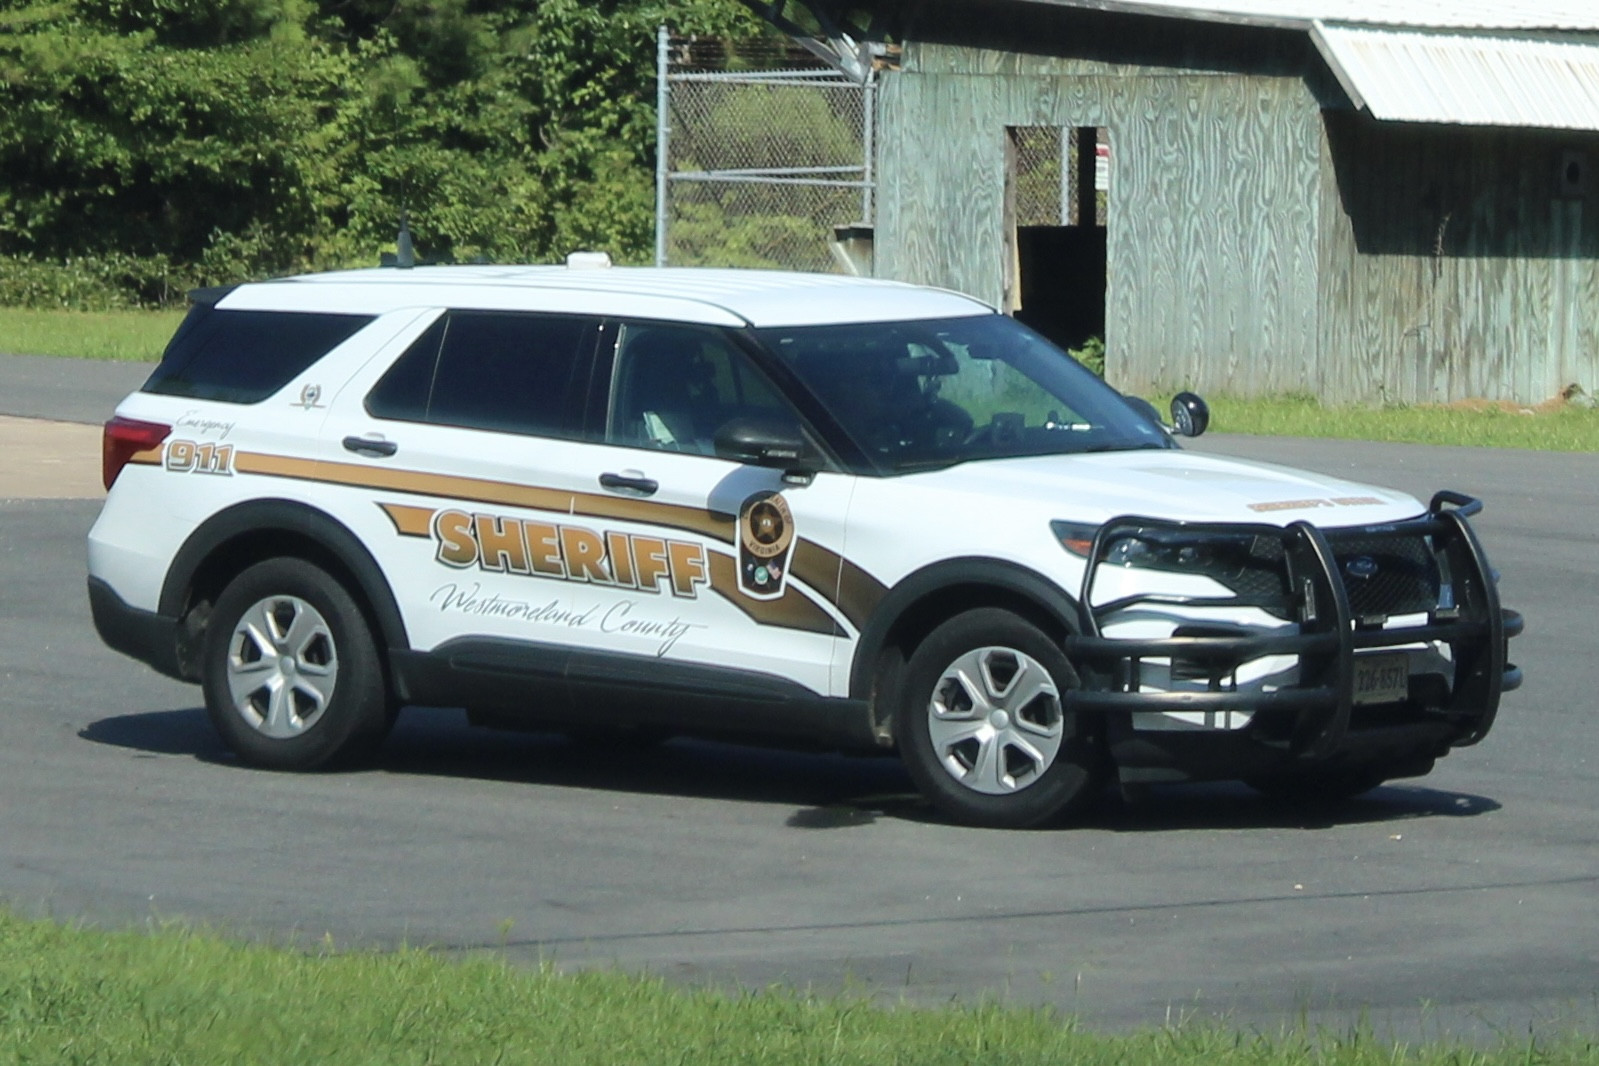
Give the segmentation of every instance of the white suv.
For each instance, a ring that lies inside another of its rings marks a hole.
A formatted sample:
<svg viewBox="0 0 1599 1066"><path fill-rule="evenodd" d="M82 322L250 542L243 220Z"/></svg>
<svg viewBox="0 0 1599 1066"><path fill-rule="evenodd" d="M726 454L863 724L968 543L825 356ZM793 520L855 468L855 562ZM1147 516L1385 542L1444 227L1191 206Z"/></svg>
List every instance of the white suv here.
<svg viewBox="0 0 1599 1066"><path fill-rule="evenodd" d="M957 820L1008 827L1041 823L1075 806L1111 773L1127 783L1238 777L1274 794L1343 796L1428 770L1437 756L1483 738L1519 673L1505 658L1521 619L1500 607L1491 571L1466 520L1477 501L1442 492L1428 506L1397 492L1181 450L1148 404L1125 398L1014 320L959 294L879 281L767 272L606 268L586 259L565 267L448 267L332 273L201 292L152 377L105 426L106 505L89 537L89 597L102 639L170 676L201 683L213 723L246 762L302 770L370 752L402 705L464 707L476 724L646 736L688 733L898 753L929 800ZM1173 408L1180 429L1203 431L1204 404L1185 394Z"/></svg>

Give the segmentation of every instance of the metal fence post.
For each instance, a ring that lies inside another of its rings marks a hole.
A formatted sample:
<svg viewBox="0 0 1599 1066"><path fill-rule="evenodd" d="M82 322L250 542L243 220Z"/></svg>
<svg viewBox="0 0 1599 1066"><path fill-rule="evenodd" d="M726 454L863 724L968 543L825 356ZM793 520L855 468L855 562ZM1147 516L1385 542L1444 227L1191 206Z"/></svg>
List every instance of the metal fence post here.
<svg viewBox="0 0 1599 1066"><path fill-rule="evenodd" d="M863 86L863 156L862 221L865 226L874 226L875 158L875 115L876 73L874 68L868 68L866 81Z"/></svg>
<svg viewBox="0 0 1599 1066"><path fill-rule="evenodd" d="M667 27L663 24L657 28L657 138L655 228L655 267L666 266L667 249L668 203L667 189L670 137L668 68L670 39Z"/></svg>

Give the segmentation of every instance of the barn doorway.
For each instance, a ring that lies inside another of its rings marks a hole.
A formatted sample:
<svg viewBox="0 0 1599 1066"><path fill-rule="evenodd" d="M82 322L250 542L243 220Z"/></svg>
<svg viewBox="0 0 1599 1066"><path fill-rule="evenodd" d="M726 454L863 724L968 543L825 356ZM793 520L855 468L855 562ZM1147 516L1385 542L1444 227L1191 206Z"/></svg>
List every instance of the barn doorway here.
<svg viewBox="0 0 1599 1066"><path fill-rule="evenodd" d="M1106 316L1108 190L1110 158L1109 131L1103 127L1007 126L1006 150L1004 310L1063 347L1080 351L1095 338L1104 341Z"/></svg>

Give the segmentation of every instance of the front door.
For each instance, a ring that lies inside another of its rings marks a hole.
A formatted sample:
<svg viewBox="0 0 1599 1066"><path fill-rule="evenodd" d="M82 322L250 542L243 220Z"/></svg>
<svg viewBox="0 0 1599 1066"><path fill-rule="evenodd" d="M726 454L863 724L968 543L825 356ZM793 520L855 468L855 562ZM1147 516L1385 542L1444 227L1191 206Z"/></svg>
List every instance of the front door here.
<svg viewBox="0 0 1599 1066"><path fill-rule="evenodd" d="M755 419L801 427L803 420L737 346L718 330L676 324L627 323L620 330L605 407L604 444L592 450L588 469L633 541L635 594L616 614L638 623L625 647L637 654L670 654L683 660L754 673L777 674L822 695L842 695L832 676L835 660L850 633L848 622L836 605L845 516L854 478L825 470L807 484L786 483L782 471L732 462L714 455L716 432L736 419Z"/></svg>

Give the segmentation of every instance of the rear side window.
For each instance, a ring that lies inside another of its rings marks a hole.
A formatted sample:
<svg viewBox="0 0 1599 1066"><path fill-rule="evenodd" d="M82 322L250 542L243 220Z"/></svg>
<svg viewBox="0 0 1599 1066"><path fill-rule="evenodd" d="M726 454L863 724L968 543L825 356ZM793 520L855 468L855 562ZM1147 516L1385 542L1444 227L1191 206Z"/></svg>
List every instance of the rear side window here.
<svg viewBox="0 0 1599 1066"><path fill-rule="evenodd" d="M374 417L541 436L576 437L582 428L581 373L590 363L598 322L582 318L502 312L453 311L446 314L405 351L366 398L366 410Z"/></svg>
<svg viewBox="0 0 1599 1066"><path fill-rule="evenodd" d="M207 304L194 307L169 343L161 361L142 389L146 392L242 404L259 402L277 391L372 320L372 316L269 311L221 310Z"/></svg>

